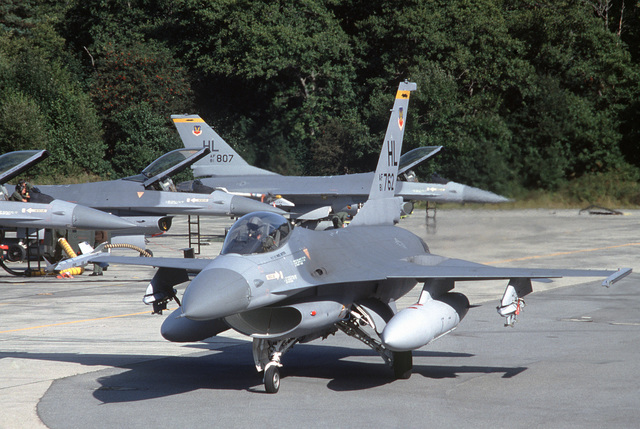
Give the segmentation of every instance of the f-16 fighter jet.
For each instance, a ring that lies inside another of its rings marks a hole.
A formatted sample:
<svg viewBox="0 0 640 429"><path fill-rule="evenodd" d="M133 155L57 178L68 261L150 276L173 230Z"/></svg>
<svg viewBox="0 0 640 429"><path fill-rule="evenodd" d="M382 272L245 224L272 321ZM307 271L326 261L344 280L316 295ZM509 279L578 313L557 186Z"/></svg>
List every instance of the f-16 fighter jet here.
<svg viewBox="0 0 640 429"><path fill-rule="evenodd" d="M29 202L15 201L10 201L10 196L4 187L4 184L16 177L33 165L50 155L46 150L25 150L0 155L0 227L47 228L102 230L115 230L133 228L134 224L128 221L106 213L83 206L52 198L35 191L31 192L31 196Z"/></svg>
<svg viewBox="0 0 640 429"><path fill-rule="evenodd" d="M191 166L196 180L178 184L178 190L188 192L209 192L214 189L223 189L233 194L259 198L291 212L294 217L311 212L322 207L329 207L333 213L344 212L355 215L359 203L366 201L369 189L374 178L374 172L331 176L284 176L250 165L219 136L203 119L196 115L171 115L185 146L192 149L206 147L211 148L211 153ZM403 205L403 214L410 213L413 207L412 201L419 201L463 203L500 203L509 201L508 199L487 191L450 181L440 181L433 183L424 183L398 180L395 189L395 195L402 197L408 204ZM408 174L413 166L438 152L442 146L432 146L414 149L400 157L399 174Z"/></svg>
<svg viewBox="0 0 640 429"><path fill-rule="evenodd" d="M7 260L11 262L19 262L27 259L29 237L38 236L38 231L55 229L104 230L119 230L123 231L135 228L133 223L110 214L83 206L56 199L40 193L37 189L32 189L27 196L25 183L25 197L17 201L12 200L4 184L18 176L32 165L47 157L49 152L42 150L27 150L8 153L0 156L0 264L7 269L2 260Z"/></svg>
<svg viewBox="0 0 640 429"><path fill-rule="evenodd" d="M294 227L281 215L263 212L251 213L239 219L229 231L219 256L214 259L131 258L95 253L61 262L56 268L61 269L93 261L159 266L143 300L161 311L168 300L177 297L173 286L188 281L187 269L198 272L184 292L181 306L168 316L162 327L162 335L170 341L185 342L204 340L230 328L253 338L253 352L256 368L264 373L265 391L274 393L280 389L281 356L294 345L325 337L340 330L372 347L393 369L397 378L409 378L412 368L412 351L424 346L455 329L469 309L469 300L463 295L452 291L457 281L506 279L508 284L498 312L511 323L518 311L521 298L532 291L531 279L567 276L609 276L604 283L608 285L628 274L630 269L620 271L552 269L500 268L430 254L427 246L421 238L396 225L402 198L396 196L398 164L410 94L417 88L415 83L404 82L399 85L384 142L385 150L378 163L367 201L348 227L323 231ZM397 312L394 302L420 283L423 289L416 304Z"/></svg>
<svg viewBox="0 0 640 429"><path fill-rule="evenodd" d="M282 210L255 200L217 190L208 194L182 193L176 192L171 176L188 168L191 164L209 153L208 147L198 149L178 149L163 155L148 166L138 175L117 180L65 185L46 185L38 187L42 193L58 199L78 204L122 217L125 221L133 222L137 228L111 234L128 237L120 240L144 247L144 236L165 232L170 228L173 215L239 216L258 210L283 213Z"/></svg>

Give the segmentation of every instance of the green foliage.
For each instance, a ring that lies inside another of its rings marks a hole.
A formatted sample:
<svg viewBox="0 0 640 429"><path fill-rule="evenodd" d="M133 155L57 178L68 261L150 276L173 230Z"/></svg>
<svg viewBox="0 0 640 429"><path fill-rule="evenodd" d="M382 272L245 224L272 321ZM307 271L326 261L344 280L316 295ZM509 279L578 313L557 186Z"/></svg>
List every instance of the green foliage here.
<svg viewBox="0 0 640 429"><path fill-rule="evenodd" d="M90 86L91 94L103 120L108 147L107 153L110 155L115 173L128 175L139 166L148 164L150 155L159 153L155 148L138 148L136 152L149 154L141 158L128 156L134 155L126 142L134 133L134 127L143 130L155 128L154 124L146 125L139 121L139 115L129 120L122 112L139 112L143 116L154 116L153 120L162 122L164 128L156 138L165 140L169 124L162 120L172 113L188 111L191 104L191 90L186 78L186 73L173 58L171 53L161 45L156 43L125 45L109 43L100 50L101 54L95 59L96 63ZM143 139L134 139L138 143L144 143ZM126 150L118 146L125 143Z"/></svg>
<svg viewBox="0 0 640 429"><path fill-rule="evenodd" d="M193 1L178 2L172 8L171 28L179 36L169 41L198 75L198 93L204 94L200 104L208 104L206 114L218 119L222 133L238 122L243 122L246 130L245 138L253 142L258 159L267 166L269 157L282 149L296 154L296 168L305 167L310 161L309 148L326 122L332 118L348 119L354 108L354 58L348 39L328 7L333 2L280 0L272 2L238 1L222 1L209 4Z"/></svg>
<svg viewBox="0 0 640 429"><path fill-rule="evenodd" d="M150 42L145 44L123 45L109 43L100 50L100 54L96 59L95 73L92 77L91 90L94 100L104 118L108 118L121 112L139 103L147 103L148 107L158 114L164 114L183 111L190 105L191 94L189 85L186 80L186 71L177 64L170 52L159 44Z"/></svg>
<svg viewBox="0 0 640 429"><path fill-rule="evenodd" d="M532 188L568 192L568 182L599 192L612 192L592 184L605 177L607 183L628 183L640 170L640 153L636 148L640 133L640 6L633 0L590 1L560 0L412 0L399 4L378 0L288 0L264 1L234 0L7 0L0 7L0 139L2 150L34 145L31 135L51 149L60 168L80 168L104 175L113 170L118 176L136 173L156 156L179 145L168 118L171 113L199 113L251 163L282 173L337 174L372 170L376 162L397 84L407 78L419 84L412 98L405 137L405 151L421 145L443 145L445 150L417 170L422 179L434 172L460 182L508 194ZM100 161L105 147L108 164Z"/></svg>
<svg viewBox="0 0 640 429"><path fill-rule="evenodd" d="M151 104L144 102L135 106L131 106L114 116L114 123L119 131L118 138L111 160L117 178L138 174L148 165L157 158L166 153L182 146L180 139L168 129L167 122L163 117L154 112Z"/></svg>
<svg viewBox="0 0 640 429"><path fill-rule="evenodd" d="M88 94L84 93L73 80L73 76L54 58L45 59L39 56L39 49L29 50L27 46L22 46L16 53L0 66L0 106L0 140L3 150L24 148L47 149L51 154L50 168L69 174L76 174L84 170L104 173L108 171L108 165L103 159L104 148L98 119Z"/></svg>
<svg viewBox="0 0 640 429"><path fill-rule="evenodd" d="M590 173L565 184L559 189L559 193L566 196L569 200L576 201L586 204L594 204L608 207L610 202L613 201L617 204L626 206L633 205L640 205L640 185L638 182L638 177L637 170L630 171L629 166L624 166L618 171L613 171L605 173Z"/></svg>
<svg viewBox="0 0 640 429"><path fill-rule="evenodd" d="M311 164L309 168L309 172L314 175L334 175L351 173L352 166L356 163L359 156L350 149L358 139L362 137L361 132L364 130L357 130L354 121L346 123L338 120L329 120L320 130L320 136L313 143L311 149Z"/></svg>

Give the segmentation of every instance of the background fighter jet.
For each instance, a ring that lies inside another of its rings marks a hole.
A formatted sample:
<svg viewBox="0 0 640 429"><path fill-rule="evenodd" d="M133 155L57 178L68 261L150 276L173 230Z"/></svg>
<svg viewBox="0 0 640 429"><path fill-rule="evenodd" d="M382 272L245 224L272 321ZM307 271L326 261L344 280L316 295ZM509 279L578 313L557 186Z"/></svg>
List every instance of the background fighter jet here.
<svg viewBox="0 0 640 429"><path fill-rule="evenodd" d="M12 152L0 156L0 247L0 258L14 262L23 261L27 256L28 240L29 232L34 233L41 229L117 230L124 230L136 227L133 223L110 214L83 206L52 198L35 190L31 192L31 198L29 202L10 201L10 196L3 184L13 179L33 165L48 156L48 152L44 150L27 150Z"/></svg>
<svg viewBox="0 0 640 429"><path fill-rule="evenodd" d="M356 174L329 176L283 176L250 165L243 159L209 126L198 115L171 115L186 148L210 147L211 151L210 155L193 164L192 169L197 180L179 184L178 189L187 192L209 192L213 189L222 189L235 194L260 198L299 215L324 206L331 206L334 213L343 212L355 215L358 203L363 203L367 198L369 189L374 177L373 172ZM408 181L398 181L395 193L406 201L497 203L506 202L508 199L487 191L453 182L423 183ZM399 174L408 173L413 166L441 150L441 146L417 148L407 153L400 158ZM412 205L404 208L404 212L410 212Z"/></svg>
<svg viewBox="0 0 640 429"><path fill-rule="evenodd" d="M144 248L144 235L151 235L164 232L170 228L172 215L239 216L257 210L281 212L281 210L248 198L229 194L218 190L207 195L176 192L171 177L187 168L194 162L209 153L209 148L199 149L180 149L167 153L150 164L138 175L117 180L67 185L46 185L38 187L43 193L59 199L79 204L113 214L134 223L137 228L113 232L114 236L127 237L115 241L124 241Z"/></svg>
<svg viewBox="0 0 640 429"><path fill-rule="evenodd" d="M39 203L7 201L0 200L0 227L38 228L48 228L94 230L123 230L136 228L132 222L104 212L64 201L52 199L49 203Z"/></svg>
<svg viewBox="0 0 640 429"><path fill-rule="evenodd" d="M84 229L101 229L105 230L124 229L135 227L133 223L101 211L55 199L36 190L31 197L30 202L9 201L10 196L3 184L15 178L35 164L49 156L47 150L27 150L8 153L0 156L0 226L7 227Z"/></svg>
<svg viewBox="0 0 640 429"><path fill-rule="evenodd" d="M321 338L340 330L362 341L380 354L400 378L409 377L412 367L412 351L455 329L468 310L469 302L463 294L451 292L456 281L505 279L510 280L498 311L511 323L518 310L521 297L531 292L531 279L566 276L611 276L604 282L609 285L631 271L500 268L432 255L421 238L393 224L398 220L402 198L394 197L404 125L399 119L407 110L410 94L417 86L406 81L399 86L384 142L385 151L379 159L368 200L347 228L319 231L292 226L283 216L266 212L251 213L239 219L229 231L220 255L215 259L129 258L96 253L62 262L57 268L66 268L92 261L155 266L159 269L148 288L144 300L160 311L166 301L175 297L173 286L188 280L187 269L199 272L186 288L181 306L165 319L161 334L170 341L197 341L213 336L229 328L253 338L253 353L257 369L264 372L265 389L277 393L280 383L279 371L282 355L295 344ZM425 283L417 304L397 312L394 302L413 288L418 283Z"/></svg>

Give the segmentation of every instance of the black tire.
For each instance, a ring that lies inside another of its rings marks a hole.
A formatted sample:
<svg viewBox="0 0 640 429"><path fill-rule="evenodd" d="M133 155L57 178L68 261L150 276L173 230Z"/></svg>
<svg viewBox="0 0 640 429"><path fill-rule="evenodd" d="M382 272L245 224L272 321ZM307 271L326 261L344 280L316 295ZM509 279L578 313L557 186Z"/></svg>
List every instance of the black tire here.
<svg viewBox="0 0 640 429"><path fill-rule="evenodd" d="M412 361L412 351L405 351L401 352L393 352L393 365L394 375L396 379L409 379L411 375L413 366Z"/></svg>
<svg viewBox="0 0 640 429"><path fill-rule="evenodd" d="M279 369L276 365L272 365L267 368L264 375L264 381L265 389L267 393L276 393L279 391L280 383L280 378Z"/></svg>
<svg viewBox="0 0 640 429"><path fill-rule="evenodd" d="M7 251L7 259L11 262L21 262L27 259L27 252L25 248L18 244L9 245L9 249Z"/></svg>

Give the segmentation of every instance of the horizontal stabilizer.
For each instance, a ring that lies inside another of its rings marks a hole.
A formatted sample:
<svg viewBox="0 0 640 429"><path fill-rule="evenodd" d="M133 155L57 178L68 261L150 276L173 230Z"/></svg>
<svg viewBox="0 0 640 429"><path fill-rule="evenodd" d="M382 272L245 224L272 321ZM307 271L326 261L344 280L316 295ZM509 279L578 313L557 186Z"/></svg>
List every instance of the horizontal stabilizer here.
<svg viewBox="0 0 640 429"><path fill-rule="evenodd" d="M317 220L325 219L328 217L331 210L331 206L325 206L313 210L309 212L305 213L297 218L298 221Z"/></svg>
<svg viewBox="0 0 640 429"><path fill-rule="evenodd" d="M621 268L616 272L608 277L603 281L602 286L609 287L627 276L632 272L632 268Z"/></svg>

